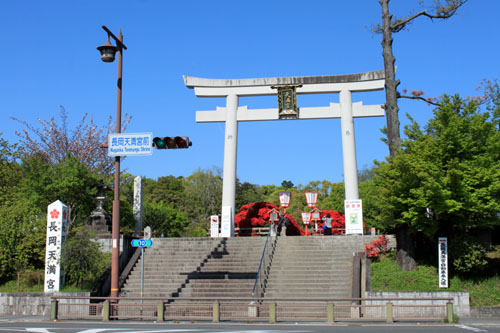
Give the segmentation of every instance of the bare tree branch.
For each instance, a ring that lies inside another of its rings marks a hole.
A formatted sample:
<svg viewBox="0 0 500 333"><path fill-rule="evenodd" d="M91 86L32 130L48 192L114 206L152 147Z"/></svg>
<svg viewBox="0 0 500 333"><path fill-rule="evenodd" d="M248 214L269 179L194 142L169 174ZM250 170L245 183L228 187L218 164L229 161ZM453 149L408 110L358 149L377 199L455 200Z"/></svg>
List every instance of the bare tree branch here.
<svg viewBox="0 0 500 333"><path fill-rule="evenodd" d="M441 1L437 1L431 13L427 10L423 10L417 13L402 19L394 19L391 24L390 27L391 32L396 33L400 31L405 29L412 21L421 16L425 16L432 20L435 19L447 19L452 17L456 13L459 8L465 4L469 0L445 0L445 4L441 4ZM383 33L383 28L379 23L372 28L372 32L379 33Z"/></svg>
<svg viewBox="0 0 500 333"><path fill-rule="evenodd" d="M413 96L399 95L398 98L403 98L416 100L420 100L432 105L438 106L442 105L440 104L442 103L434 102L429 98L425 98L420 96Z"/></svg>

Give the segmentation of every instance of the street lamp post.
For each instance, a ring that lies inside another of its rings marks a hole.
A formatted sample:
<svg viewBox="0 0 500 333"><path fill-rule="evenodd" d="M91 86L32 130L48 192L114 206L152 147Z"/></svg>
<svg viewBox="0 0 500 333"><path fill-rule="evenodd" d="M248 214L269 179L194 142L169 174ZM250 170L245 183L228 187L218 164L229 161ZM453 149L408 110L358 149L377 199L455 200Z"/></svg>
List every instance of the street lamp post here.
<svg viewBox="0 0 500 333"><path fill-rule="evenodd" d="M116 156L114 164L114 195L112 211L112 248L111 271L111 297L118 297L119 262L120 236L120 201L119 197L120 189L120 156ZM116 125L116 133L121 133L121 115L122 93L122 72L123 50L128 48L123 43L123 36L121 30L118 38L104 25L102 27L108 34L108 39L106 44L98 47L97 49L101 52L101 59L105 62L113 62L115 57L115 53L118 52L117 96ZM116 46L113 46L110 42L110 36L116 41Z"/></svg>

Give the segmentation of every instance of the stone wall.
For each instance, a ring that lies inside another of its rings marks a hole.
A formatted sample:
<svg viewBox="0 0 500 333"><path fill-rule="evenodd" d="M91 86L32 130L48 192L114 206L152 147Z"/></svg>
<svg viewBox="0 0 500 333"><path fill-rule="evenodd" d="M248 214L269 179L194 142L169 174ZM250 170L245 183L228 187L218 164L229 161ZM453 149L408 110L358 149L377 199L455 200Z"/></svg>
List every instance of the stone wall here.
<svg viewBox="0 0 500 333"><path fill-rule="evenodd" d="M472 317L481 318L500 318L500 306L491 306L487 307L477 307L471 308L471 315Z"/></svg>
<svg viewBox="0 0 500 333"><path fill-rule="evenodd" d="M85 297L89 297L90 293L88 292L56 292L52 293L0 293L0 315L14 315L37 316L50 316L50 310L51 296L66 296ZM65 302L72 303L88 303L88 300L65 300Z"/></svg>
<svg viewBox="0 0 500 333"><path fill-rule="evenodd" d="M469 292L449 292L445 291L441 292L378 292L370 291L365 293L365 298L449 298L447 297L453 298L453 312L460 317L470 317L471 315L469 297ZM408 300L400 301L390 301L395 305L399 303L404 304L429 304L429 301L406 301ZM447 301L432 301L431 304L445 304ZM371 301L366 304L375 304L386 303L386 301L376 302L378 301Z"/></svg>

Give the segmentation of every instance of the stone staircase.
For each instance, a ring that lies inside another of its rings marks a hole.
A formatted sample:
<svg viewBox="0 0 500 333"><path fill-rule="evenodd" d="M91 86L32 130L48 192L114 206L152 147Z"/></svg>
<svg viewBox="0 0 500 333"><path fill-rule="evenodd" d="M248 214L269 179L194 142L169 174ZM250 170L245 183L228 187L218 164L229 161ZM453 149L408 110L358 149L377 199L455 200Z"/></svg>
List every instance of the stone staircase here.
<svg viewBox="0 0 500 333"><path fill-rule="evenodd" d="M352 297L353 253L364 251L364 244L375 240L379 236L365 236L351 235L349 236L297 237L280 237L277 244L264 293L265 297L271 298L304 297L318 297L347 298Z"/></svg>
<svg viewBox="0 0 500 333"><path fill-rule="evenodd" d="M145 249L144 262L145 275L144 282L144 297L251 297L253 287L266 237L238 237L236 238L154 238L152 247ZM270 268L266 286L264 290L264 297L271 298L304 297L322 297L343 298L352 296L352 274L353 252L364 252L364 244L375 240L379 236L349 236L279 237ZM127 279L120 293L120 297L140 297L141 266L143 258L140 258Z"/></svg>
<svg viewBox="0 0 500 333"><path fill-rule="evenodd" d="M159 238L153 239L153 247L145 249L144 262L144 297L250 297L259 265L261 254L265 241L265 237L244 237L239 238ZM141 266L143 258L140 258L127 279L120 293L121 297L140 297Z"/></svg>

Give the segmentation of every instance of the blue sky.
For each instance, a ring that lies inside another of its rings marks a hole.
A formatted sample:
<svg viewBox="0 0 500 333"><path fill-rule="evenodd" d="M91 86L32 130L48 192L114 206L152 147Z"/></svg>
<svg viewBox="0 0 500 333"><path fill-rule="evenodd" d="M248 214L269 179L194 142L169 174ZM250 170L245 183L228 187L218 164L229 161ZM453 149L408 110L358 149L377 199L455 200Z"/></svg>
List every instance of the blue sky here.
<svg viewBox="0 0 500 333"><path fill-rule="evenodd" d="M70 127L74 127L86 112L99 124L105 124L110 115L114 117L116 108L116 64L101 63L96 47L106 42L106 34L100 27L104 24L116 34L122 29L127 47L124 57L123 112L133 116L127 132L150 132L159 136L188 135L194 143L190 149L154 151L152 156L126 158L122 165L132 174L155 178L168 175L187 176L199 168L223 167L224 123L195 123L195 111L225 106L225 99L195 97L194 91L185 87L182 75L212 78L238 78L331 75L364 72L383 68L381 36L373 34L368 28L381 20L381 10L377 0L340 1L336 0L286 1L170 1L148 0L122 1L49 1L19 0L0 2L0 40L3 46L0 57L0 131L10 143L19 140L14 133L23 127L8 117L13 116L35 124L37 118L48 119L59 112L59 105L63 105L69 113ZM430 97L455 92L465 96L478 94L475 89L483 78L495 79L500 77L500 36L500 1L471 0L450 21L432 21L420 17L409 29L395 35L394 50L401 88L422 90ZM325 120L299 120L239 123L237 176L242 180L257 184L279 184L286 179L297 185L316 180L343 181L340 119ZM388 153L386 145L380 140L385 118L357 118L355 122L358 168L370 167L374 160L383 160ZM400 117L402 125L408 123L405 114L409 113L423 125L432 114L432 108L421 102L400 100ZM338 100L338 95L299 96L298 106L325 106ZM274 108L278 101L274 97L240 99L240 104L255 108ZM417 7L418 1L392 0L391 11L402 17ZM384 104L384 92L353 94L353 102L361 101L365 104Z"/></svg>

